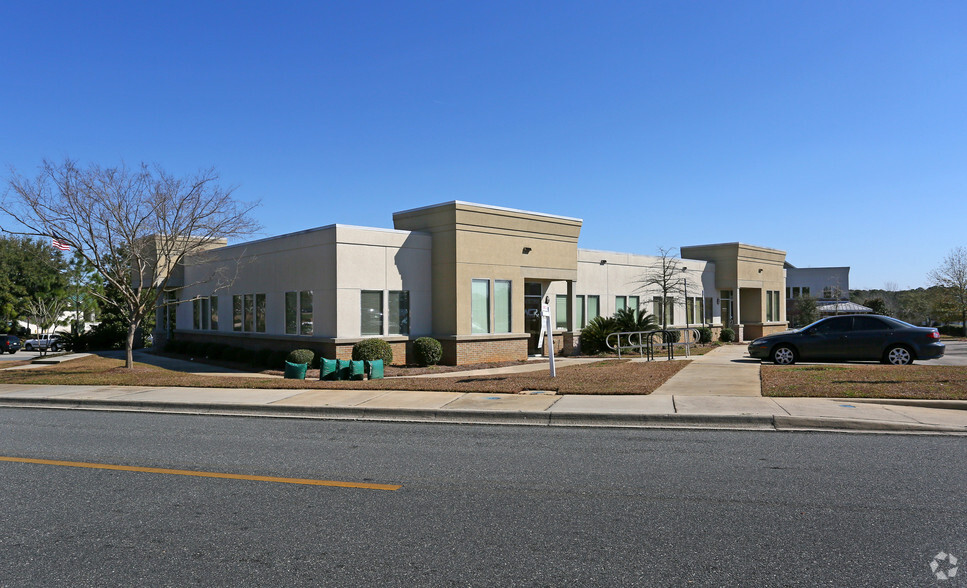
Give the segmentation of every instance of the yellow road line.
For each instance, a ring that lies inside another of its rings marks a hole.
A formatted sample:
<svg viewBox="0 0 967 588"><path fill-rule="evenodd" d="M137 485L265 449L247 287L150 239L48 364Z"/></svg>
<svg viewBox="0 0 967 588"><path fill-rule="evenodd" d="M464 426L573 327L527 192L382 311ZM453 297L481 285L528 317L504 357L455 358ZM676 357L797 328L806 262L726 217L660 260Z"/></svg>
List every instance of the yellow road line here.
<svg viewBox="0 0 967 588"><path fill-rule="evenodd" d="M394 491L400 489L401 485L348 482L337 481L237 474L173 469L144 467L94 463L25 458L0 456L0 461L97 469L162 474L255 481L350 488Z"/></svg>

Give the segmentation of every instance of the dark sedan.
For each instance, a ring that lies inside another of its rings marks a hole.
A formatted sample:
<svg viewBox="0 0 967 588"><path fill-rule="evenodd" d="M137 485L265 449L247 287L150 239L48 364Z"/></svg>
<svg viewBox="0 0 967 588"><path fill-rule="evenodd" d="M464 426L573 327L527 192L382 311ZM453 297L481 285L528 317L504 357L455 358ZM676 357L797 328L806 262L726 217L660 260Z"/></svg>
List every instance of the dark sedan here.
<svg viewBox="0 0 967 588"><path fill-rule="evenodd" d="M875 360L896 365L909 365L915 360L935 359L944 356L945 346L941 341L937 328L917 327L891 317L876 315L845 315L825 318L799 329L762 337L751 342L747 348L752 358L769 359L780 365L789 365L801 360Z"/></svg>

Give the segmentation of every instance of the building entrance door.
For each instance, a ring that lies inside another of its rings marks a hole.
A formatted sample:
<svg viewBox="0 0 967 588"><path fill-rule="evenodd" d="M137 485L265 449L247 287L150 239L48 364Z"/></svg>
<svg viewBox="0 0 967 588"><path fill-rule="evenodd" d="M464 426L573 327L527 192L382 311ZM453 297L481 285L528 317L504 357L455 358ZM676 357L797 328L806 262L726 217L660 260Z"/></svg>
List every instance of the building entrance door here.
<svg viewBox="0 0 967 588"><path fill-rule="evenodd" d="M732 290L724 290L720 292L720 306L721 320L723 327L729 328L733 328L734 319L732 301Z"/></svg>
<svg viewBox="0 0 967 588"><path fill-rule="evenodd" d="M525 282L524 287L524 299L525 327L530 336L528 340L528 355L542 354L542 349L538 349L538 341L540 333L542 319L541 314L542 292L542 284L539 282Z"/></svg>

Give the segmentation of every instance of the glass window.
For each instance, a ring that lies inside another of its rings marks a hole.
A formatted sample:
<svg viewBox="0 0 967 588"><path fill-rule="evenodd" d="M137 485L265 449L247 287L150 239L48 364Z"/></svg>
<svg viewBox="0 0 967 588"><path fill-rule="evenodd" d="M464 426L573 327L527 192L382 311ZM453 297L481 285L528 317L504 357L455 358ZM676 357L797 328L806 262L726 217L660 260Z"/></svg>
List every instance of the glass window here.
<svg viewBox="0 0 967 588"><path fill-rule="evenodd" d="M494 285L494 331L497 333L511 333L511 327L512 282L504 280L495 280Z"/></svg>
<svg viewBox="0 0 967 588"><path fill-rule="evenodd" d="M823 290L823 298L826 299L830 299L834 296L833 295L832 287L828 286L826 286Z"/></svg>
<svg viewBox="0 0 967 588"><path fill-rule="evenodd" d="M177 300L178 302L177 293L168 291L170 292L165 292L164 298L165 302L164 306L163 319L166 329L170 331L177 328L176 318Z"/></svg>
<svg viewBox="0 0 967 588"><path fill-rule="evenodd" d="M638 296L628 296L628 307L634 310L634 314L636 321L640 316L640 304Z"/></svg>
<svg viewBox="0 0 967 588"><path fill-rule="evenodd" d="M663 320L664 314L662 304L662 297L658 296L653 297L652 303L653 307L653 315L656 321L659 325L663 325Z"/></svg>
<svg viewBox="0 0 967 588"><path fill-rule="evenodd" d="M805 297L810 295L810 291L809 287L802 287L801 291L801 295Z"/></svg>
<svg viewBox="0 0 967 588"><path fill-rule="evenodd" d="M859 331L861 330L865 331L872 330L886 330L890 328L886 323L877 318L864 316L856 316L853 320L853 330Z"/></svg>
<svg viewBox="0 0 967 588"><path fill-rule="evenodd" d="M627 296L615 296L615 313L627 309Z"/></svg>
<svg viewBox="0 0 967 588"><path fill-rule="evenodd" d="M361 291L361 292L361 335L383 335L383 291Z"/></svg>
<svg viewBox="0 0 967 588"><path fill-rule="evenodd" d="M586 326L585 313L585 295L575 295L576 317L576 324L578 329L582 329Z"/></svg>
<svg viewBox="0 0 967 588"><path fill-rule="evenodd" d="M589 295L587 298L587 303L588 309L587 308L588 321L592 320L600 315L600 303L598 295Z"/></svg>
<svg viewBox="0 0 967 588"><path fill-rule="evenodd" d="M252 332L254 329L255 300L253 294L244 294L243 317L243 330L247 332Z"/></svg>
<svg viewBox="0 0 967 588"><path fill-rule="evenodd" d="M313 291L301 291L299 296L300 300L300 334L309 336L313 334Z"/></svg>
<svg viewBox="0 0 967 588"><path fill-rule="evenodd" d="M212 296L210 300L210 326L211 330L218 330L218 296Z"/></svg>
<svg viewBox="0 0 967 588"><path fill-rule="evenodd" d="M671 325L675 324L675 314L674 310L675 306L675 300L671 297L666 297L665 300L665 311L668 323L666 324Z"/></svg>
<svg viewBox="0 0 967 588"><path fill-rule="evenodd" d="M266 294L255 294L255 330L258 332L266 332Z"/></svg>
<svg viewBox="0 0 967 588"><path fill-rule="evenodd" d="M388 334L405 335L409 334L409 291L389 291L389 317Z"/></svg>
<svg viewBox="0 0 967 588"><path fill-rule="evenodd" d="M691 323L695 323L694 316L695 318L695 299L692 297L687 297L685 301L686 305L685 312L686 322Z"/></svg>
<svg viewBox="0 0 967 588"><path fill-rule="evenodd" d="M567 295L556 295L556 306L555 310L556 326L557 329L567 329Z"/></svg>
<svg viewBox="0 0 967 588"><path fill-rule="evenodd" d="M285 334L298 334L298 296L297 292L285 292Z"/></svg>
<svg viewBox="0 0 967 588"><path fill-rule="evenodd" d="M713 323L713 303L711 297L706 297L704 301L704 314L706 323Z"/></svg>
<svg viewBox="0 0 967 588"><path fill-rule="evenodd" d="M471 306L471 333L489 333L490 287L489 280L483 279L472 279Z"/></svg>
<svg viewBox="0 0 967 588"><path fill-rule="evenodd" d="M243 297L240 295L233 295L233 331L242 331L243 321L242 317L243 311Z"/></svg>
<svg viewBox="0 0 967 588"><path fill-rule="evenodd" d="M193 327L196 331L201 328L201 315L202 311L201 306L201 300L196 298L193 302Z"/></svg>

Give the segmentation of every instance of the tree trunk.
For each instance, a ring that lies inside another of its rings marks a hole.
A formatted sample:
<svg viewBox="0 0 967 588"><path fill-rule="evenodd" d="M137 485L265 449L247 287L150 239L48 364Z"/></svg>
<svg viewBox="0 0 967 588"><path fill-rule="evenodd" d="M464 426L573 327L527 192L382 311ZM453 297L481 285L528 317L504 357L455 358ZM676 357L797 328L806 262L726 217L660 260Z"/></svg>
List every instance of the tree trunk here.
<svg viewBox="0 0 967 588"><path fill-rule="evenodd" d="M134 339L138 324L135 320L130 320L129 323L126 341L126 351L125 368L129 369L133 368L133 347Z"/></svg>

